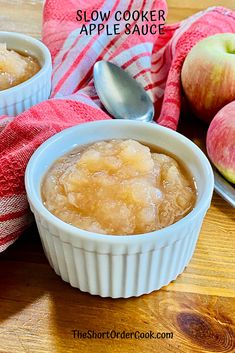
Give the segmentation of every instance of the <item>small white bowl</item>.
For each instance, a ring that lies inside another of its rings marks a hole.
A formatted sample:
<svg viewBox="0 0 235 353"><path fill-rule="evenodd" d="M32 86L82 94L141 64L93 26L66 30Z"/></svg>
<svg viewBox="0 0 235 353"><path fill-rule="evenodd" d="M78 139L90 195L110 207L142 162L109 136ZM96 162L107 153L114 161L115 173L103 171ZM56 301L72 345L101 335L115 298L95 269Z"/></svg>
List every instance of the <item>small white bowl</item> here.
<svg viewBox="0 0 235 353"><path fill-rule="evenodd" d="M38 40L20 33L0 31L0 43L6 43L8 48L28 54L38 59L41 69L36 74L26 81L18 85L8 89L0 91L0 115L6 115L15 116L34 105L43 101L49 98L51 89L51 83L52 65L50 52L44 44Z"/></svg>
<svg viewBox="0 0 235 353"><path fill-rule="evenodd" d="M64 280L83 291L102 296L115 298L137 296L156 290L166 285L177 277L184 269L192 257L204 217L210 205L214 183L212 169L206 157L198 147L183 135L155 124L121 120L110 120L82 124L65 130L55 135L40 146L30 159L27 167L25 179L26 189L31 209L34 214L45 253L51 265L57 274ZM75 227L64 222L53 215L44 207L41 197L41 184L43 176L54 161L77 146L114 138L119 139L134 139L149 144L159 146L175 155L186 164L196 181L198 192L195 208L184 218L172 225L160 230L140 235L122 236L95 234Z"/></svg>

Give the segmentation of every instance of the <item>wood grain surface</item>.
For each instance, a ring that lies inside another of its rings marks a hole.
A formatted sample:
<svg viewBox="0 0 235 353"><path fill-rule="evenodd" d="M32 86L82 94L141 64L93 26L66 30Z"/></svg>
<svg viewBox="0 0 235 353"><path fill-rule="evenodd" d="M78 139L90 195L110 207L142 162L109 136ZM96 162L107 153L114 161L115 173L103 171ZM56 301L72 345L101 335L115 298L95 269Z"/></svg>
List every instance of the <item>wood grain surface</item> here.
<svg viewBox="0 0 235 353"><path fill-rule="evenodd" d="M234 210L218 196L214 195L211 207L206 216L195 252L189 265L181 276L174 282L158 291L138 298L124 299L105 299L80 292L61 280L50 267L43 253L36 227L32 227L12 246L0 256L0 353L83 352L112 353L156 353L235 352L235 215ZM0 0L0 30L13 30L27 33L40 38L42 1ZM175 22L209 6L222 5L235 9L235 0L216 1L210 0L169 0L168 23ZM103 332L113 330L119 332L128 331L173 333L173 338L147 339L74 339L72 330ZM200 146L205 129L202 123L186 118L179 129L187 135Z"/></svg>

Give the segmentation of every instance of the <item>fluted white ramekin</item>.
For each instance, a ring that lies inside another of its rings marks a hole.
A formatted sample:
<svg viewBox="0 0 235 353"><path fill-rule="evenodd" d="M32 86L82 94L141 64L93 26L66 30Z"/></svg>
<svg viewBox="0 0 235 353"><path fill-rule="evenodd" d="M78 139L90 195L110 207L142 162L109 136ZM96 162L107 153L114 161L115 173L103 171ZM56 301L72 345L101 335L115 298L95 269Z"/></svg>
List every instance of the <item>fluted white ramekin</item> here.
<svg viewBox="0 0 235 353"><path fill-rule="evenodd" d="M32 212L34 213L44 250L49 262L56 272L64 280L83 291L102 296L115 298L137 296L156 290L174 280L184 269L192 257L204 217L210 205L213 189L213 175L211 167L206 157L198 147L185 137L169 129L154 124L131 121L114 120L87 123L67 129L55 135L40 146L30 159L26 172L25 181L28 198ZM141 235L121 236L94 234L65 223L50 213L43 205L40 191L42 179L51 164L57 159L75 147L101 140L107 140L114 138L124 139L131 138L149 144L158 146L174 154L187 165L195 179L198 190L198 194L195 208L185 217L176 223L161 230Z"/></svg>
<svg viewBox="0 0 235 353"><path fill-rule="evenodd" d="M37 58L40 64L41 68L36 74L26 81L18 85L0 92L0 115L6 115L15 116L34 105L48 99L51 89L51 80L52 66L50 53L47 47L40 41L29 36L20 33L0 31L0 43L6 43L8 49L11 49L29 54Z"/></svg>

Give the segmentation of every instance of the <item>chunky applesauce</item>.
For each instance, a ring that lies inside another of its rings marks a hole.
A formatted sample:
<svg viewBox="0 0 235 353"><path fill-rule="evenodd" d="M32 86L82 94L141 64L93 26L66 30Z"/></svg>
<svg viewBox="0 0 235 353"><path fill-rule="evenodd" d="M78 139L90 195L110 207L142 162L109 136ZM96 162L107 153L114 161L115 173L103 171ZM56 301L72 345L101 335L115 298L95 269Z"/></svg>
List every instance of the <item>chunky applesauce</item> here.
<svg viewBox="0 0 235 353"><path fill-rule="evenodd" d="M96 143L75 149L55 162L44 177L42 185L42 197L44 204L49 211L65 222L88 231L105 234L122 235L130 235L150 232L170 225L182 218L191 211L194 206L196 197L196 191L193 179L182 165L169 155L161 153L157 153L148 147L134 140L111 140Z"/></svg>
<svg viewBox="0 0 235 353"><path fill-rule="evenodd" d="M12 50L8 50L6 44L0 42L0 90L4 90L15 86L27 80L37 73L40 69L40 66L36 58L29 55L21 54L19 52Z"/></svg>

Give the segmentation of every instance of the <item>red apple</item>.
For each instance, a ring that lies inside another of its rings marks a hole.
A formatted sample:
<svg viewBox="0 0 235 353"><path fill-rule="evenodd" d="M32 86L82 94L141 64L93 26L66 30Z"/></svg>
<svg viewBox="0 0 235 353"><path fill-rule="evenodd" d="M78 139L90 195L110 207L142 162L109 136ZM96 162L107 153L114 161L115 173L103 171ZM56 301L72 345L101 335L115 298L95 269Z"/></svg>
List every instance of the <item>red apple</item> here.
<svg viewBox="0 0 235 353"><path fill-rule="evenodd" d="M231 33L221 33L206 38L198 42L190 51L185 60L182 68L181 77L183 89L190 106L196 115L201 119L208 123L209 123L218 111L224 106L235 99L235 34Z"/></svg>
<svg viewBox="0 0 235 353"><path fill-rule="evenodd" d="M208 130L206 142L208 155L212 162L226 179L231 182L235 184L235 101L233 101L220 110L214 118L211 123Z"/></svg>

